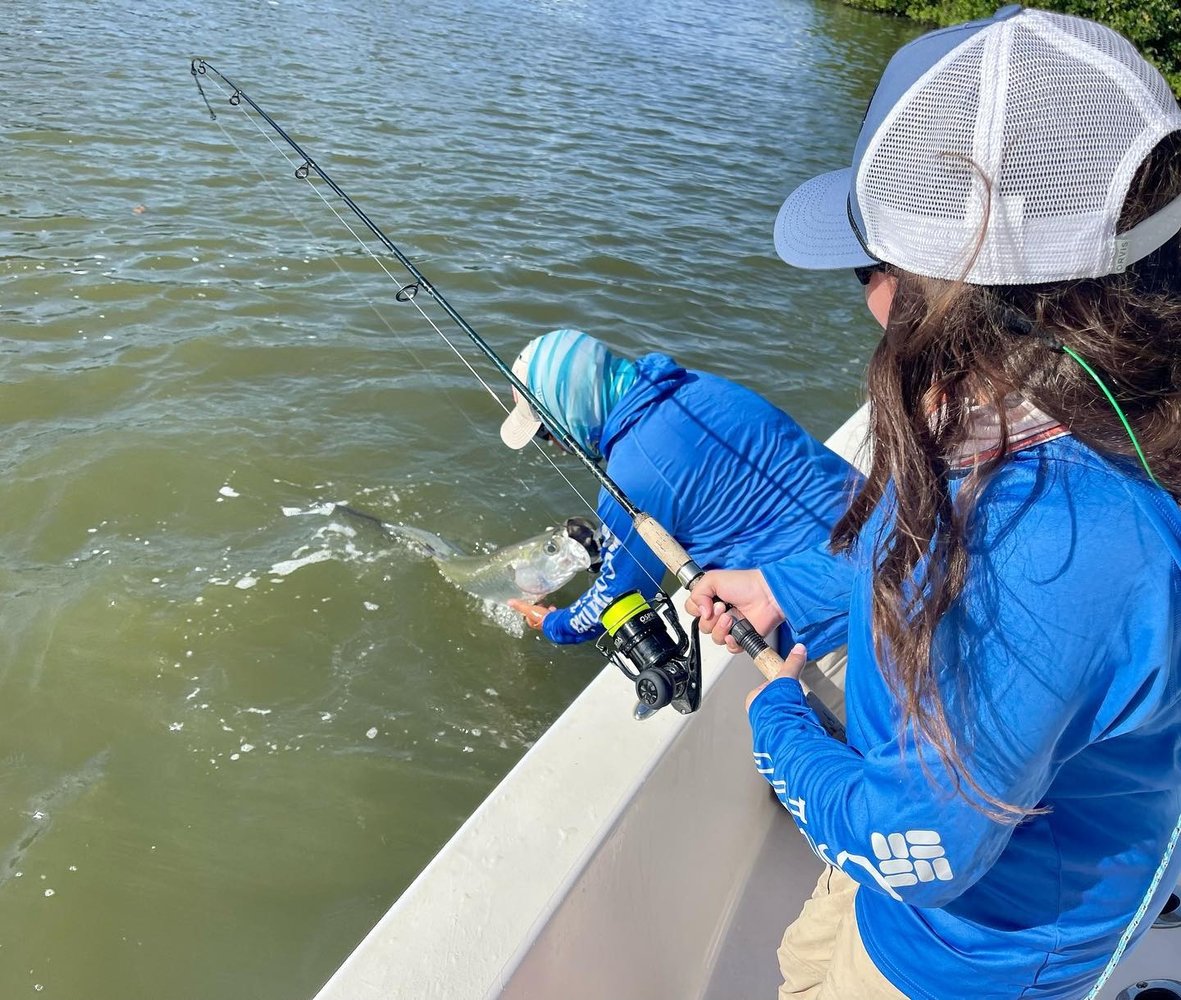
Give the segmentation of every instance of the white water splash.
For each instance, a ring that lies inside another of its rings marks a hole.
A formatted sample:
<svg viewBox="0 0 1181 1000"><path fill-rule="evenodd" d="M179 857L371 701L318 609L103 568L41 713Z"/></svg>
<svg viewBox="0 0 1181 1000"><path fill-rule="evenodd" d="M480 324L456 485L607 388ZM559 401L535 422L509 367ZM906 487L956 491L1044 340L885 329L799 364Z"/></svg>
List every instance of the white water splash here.
<svg viewBox="0 0 1181 1000"><path fill-rule="evenodd" d="M281 577L286 577L301 567L333 559L333 552L327 549L319 549L301 557L283 561L273 564L269 570L270 574Z"/></svg>
<svg viewBox="0 0 1181 1000"><path fill-rule="evenodd" d="M287 517L310 515L317 515L326 516L331 514L337 506L336 502L323 502L313 504L307 508L291 507L284 506L280 508L283 515Z"/></svg>

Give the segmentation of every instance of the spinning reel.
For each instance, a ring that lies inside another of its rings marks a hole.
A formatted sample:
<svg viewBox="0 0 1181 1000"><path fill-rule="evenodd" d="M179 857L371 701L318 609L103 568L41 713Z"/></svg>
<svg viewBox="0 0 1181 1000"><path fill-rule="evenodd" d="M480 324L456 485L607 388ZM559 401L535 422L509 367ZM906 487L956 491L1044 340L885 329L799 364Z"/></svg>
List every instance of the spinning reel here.
<svg viewBox="0 0 1181 1000"><path fill-rule="evenodd" d="M650 602L636 589L620 596L601 613L600 620L607 632L596 643L597 648L633 682L638 700L634 714L637 719L645 719L670 703L681 714L690 714L698 709L701 699L701 665L698 623L695 618L687 635L668 596L659 590Z"/></svg>

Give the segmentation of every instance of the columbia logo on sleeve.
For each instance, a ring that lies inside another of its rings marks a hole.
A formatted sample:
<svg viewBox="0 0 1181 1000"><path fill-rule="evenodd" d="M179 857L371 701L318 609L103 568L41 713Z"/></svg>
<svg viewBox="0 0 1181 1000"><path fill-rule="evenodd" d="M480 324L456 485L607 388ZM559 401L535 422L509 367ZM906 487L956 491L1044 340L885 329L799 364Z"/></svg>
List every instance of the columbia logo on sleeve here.
<svg viewBox="0 0 1181 1000"><path fill-rule="evenodd" d="M808 829L806 806L804 799L790 796L785 781L774 777L774 767L770 754L754 752L756 769L769 781L777 796L793 817L817 856L827 863L843 869L851 864L861 869L894 899L902 901L897 889L916 885L921 882L952 881L953 872L939 833L928 829L914 829L886 834L874 830L868 835L874 859L845 850L833 851L827 843L818 843Z"/></svg>
<svg viewBox="0 0 1181 1000"><path fill-rule="evenodd" d="M954 877L938 832L927 830L910 830L903 833L892 833L887 836L875 831L871 835L871 845L878 862L878 868L887 883L895 887L903 887L936 880L949 881Z"/></svg>

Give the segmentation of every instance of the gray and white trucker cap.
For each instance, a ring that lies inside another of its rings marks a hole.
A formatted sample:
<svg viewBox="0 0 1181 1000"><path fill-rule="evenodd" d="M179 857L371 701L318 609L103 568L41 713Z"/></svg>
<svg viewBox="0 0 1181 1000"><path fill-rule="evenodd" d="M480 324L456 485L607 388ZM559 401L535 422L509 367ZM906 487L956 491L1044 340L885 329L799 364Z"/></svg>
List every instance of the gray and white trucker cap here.
<svg viewBox="0 0 1181 1000"><path fill-rule="evenodd" d="M1010 5L988 18L930 32L903 46L889 61L864 117L850 167L813 178L787 197L775 222L775 249L788 264L813 269L860 267L883 261L915 274L985 285L1026 284L1096 277L1119 272L1160 247L1181 229L1181 197L1127 232L1117 232L1118 220L1132 177L1149 152L1166 134L1181 129L1181 109L1163 78L1122 35L1091 20Z"/></svg>

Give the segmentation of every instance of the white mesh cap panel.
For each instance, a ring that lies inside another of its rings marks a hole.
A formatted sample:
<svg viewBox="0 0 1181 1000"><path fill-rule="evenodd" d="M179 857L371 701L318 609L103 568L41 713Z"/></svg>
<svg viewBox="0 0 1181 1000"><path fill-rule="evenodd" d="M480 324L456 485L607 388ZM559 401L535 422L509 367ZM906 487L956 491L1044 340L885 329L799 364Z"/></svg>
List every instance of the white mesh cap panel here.
<svg viewBox="0 0 1181 1000"><path fill-rule="evenodd" d="M982 39L975 39L932 68L886 118L867 150L855 182L869 250L873 255L917 273L933 274L932 268L960 275L967 265L975 239L964 220L973 216L974 188L971 164L981 81L980 66L984 44Z"/></svg>
<svg viewBox="0 0 1181 1000"><path fill-rule="evenodd" d="M1019 284L1098 276L1116 271L1116 224L1130 180L1146 154L1166 134L1181 127L1181 113L1165 82L1121 35L1085 20L1028 9L973 36L921 76L884 120L867 149L854 183L869 249L874 255L915 273L982 284Z"/></svg>

